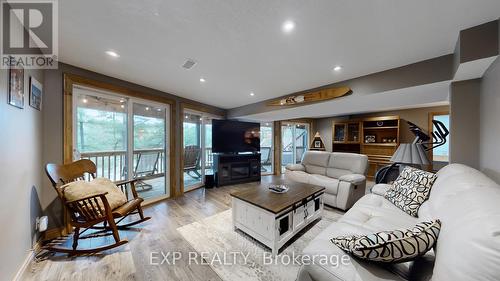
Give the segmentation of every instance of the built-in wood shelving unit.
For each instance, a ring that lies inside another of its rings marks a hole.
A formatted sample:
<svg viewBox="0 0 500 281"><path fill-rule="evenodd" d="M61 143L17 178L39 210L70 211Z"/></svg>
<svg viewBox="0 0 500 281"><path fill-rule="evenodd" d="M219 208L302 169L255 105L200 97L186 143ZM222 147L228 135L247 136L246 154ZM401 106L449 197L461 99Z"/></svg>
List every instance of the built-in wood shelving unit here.
<svg viewBox="0 0 500 281"><path fill-rule="evenodd" d="M377 170L383 166L390 164L390 159L399 145L400 141L400 120L399 116L384 116L382 117L374 117L352 120L345 122L332 124L333 148L333 152L347 152L366 154L369 158L368 177L372 180Z"/></svg>

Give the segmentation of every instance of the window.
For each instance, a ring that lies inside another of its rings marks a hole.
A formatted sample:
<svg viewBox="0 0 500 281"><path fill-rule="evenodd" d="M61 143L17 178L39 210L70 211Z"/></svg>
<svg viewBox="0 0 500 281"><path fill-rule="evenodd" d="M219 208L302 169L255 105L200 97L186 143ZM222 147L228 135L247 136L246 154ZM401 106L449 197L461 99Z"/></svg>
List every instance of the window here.
<svg viewBox="0 0 500 281"><path fill-rule="evenodd" d="M432 156L433 170L437 170L449 163L449 134L446 138L446 144L433 148L431 154ZM431 113L432 119L430 120L436 120L442 122L445 127L449 129L449 113ZM432 133L438 129L432 122Z"/></svg>

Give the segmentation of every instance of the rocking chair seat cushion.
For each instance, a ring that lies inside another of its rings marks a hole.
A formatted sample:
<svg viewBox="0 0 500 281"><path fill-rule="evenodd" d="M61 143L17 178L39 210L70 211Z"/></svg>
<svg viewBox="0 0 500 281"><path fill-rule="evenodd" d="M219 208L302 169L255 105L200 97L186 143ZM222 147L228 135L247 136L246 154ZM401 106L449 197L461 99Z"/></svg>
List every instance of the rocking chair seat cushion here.
<svg viewBox="0 0 500 281"><path fill-rule="evenodd" d="M112 210L113 217L116 218L122 217L127 215L139 206L144 200L141 198L135 198L118 207L117 208Z"/></svg>
<svg viewBox="0 0 500 281"><path fill-rule="evenodd" d="M89 182L87 181L77 181L69 183L64 186L63 187L65 199L68 201L72 201L82 199L89 196L100 194L107 192L105 196L110 206L111 210L113 210L127 203L127 199L125 195L111 180L104 178L96 178ZM98 202L101 208L104 209L104 205L99 198Z"/></svg>

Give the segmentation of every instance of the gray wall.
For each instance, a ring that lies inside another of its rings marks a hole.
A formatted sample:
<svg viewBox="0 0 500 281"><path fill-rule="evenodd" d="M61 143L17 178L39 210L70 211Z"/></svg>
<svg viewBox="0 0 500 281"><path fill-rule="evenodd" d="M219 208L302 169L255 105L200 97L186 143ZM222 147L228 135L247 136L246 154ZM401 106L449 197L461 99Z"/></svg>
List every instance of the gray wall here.
<svg viewBox="0 0 500 281"><path fill-rule="evenodd" d="M486 73L482 80L480 91L480 144L479 153L480 157L479 166L482 171L497 182L500 183L500 105L500 61L497 59Z"/></svg>
<svg viewBox="0 0 500 281"><path fill-rule="evenodd" d="M475 168L479 168L479 117L479 103L480 79L474 79L465 81L453 82L450 87L450 163L461 163Z"/></svg>
<svg viewBox="0 0 500 281"><path fill-rule="evenodd" d="M332 122L342 122L349 119L369 117L386 116L398 116L402 119L400 132L401 142L412 142L415 137L409 130L408 124L404 121L411 121L426 131L428 131L429 112L438 112L449 111L449 106L440 106L436 107L432 107L409 109L380 112L359 115L335 117L316 119L315 122L315 127L316 131L319 131L322 138L324 140L327 151L332 151Z"/></svg>
<svg viewBox="0 0 500 281"><path fill-rule="evenodd" d="M364 95L423 85L451 80L453 77L454 54L451 54L442 56L400 67L367 75L360 77L339 82L300 92L288 94L284 97L295 94L302 94L306 92L332 87L346 86L351 88L354 95ZM228 110L228 118L234 118L259 113L277 110L276 106L267 106L268 100L239 107ZM295 106L287 106L288 109ZM270 100L278 99L276 98Z"/></svg>
<svg viewBox="0 0 500 281"><path fill-rule="evenodd" d="M176 123L172 124L178 133L181 129L183 118L180 111L180 102L187 102L216 110L221 110L225 115L225 110L210 106L186 99L170 94L114 78L65 64L60 64L58 70L46 70L44 83L45 87L43 119L43 125L44 129L43 138L44 147L43 156L43 166L47 163L63 163L63 73L73 74L123 87L140 92L155 95L167 97L177 102L175 108L177 114ZM49 217L49 228L64 225L61 216L62 212L60 202L56 198L56 193L53 189L47 177L44 175L42 190L42 206L44 211ZM180 166L182 147L180 140L180 135L176 133L176 160L177 166ZM178 191L181 174L176 169L176 185Z"/></svg>
<svg viewBox="0 0 500 281"><path fill-rule="evenodd" d="M43 82L43 72L39 70L25 70L24 81L25 96L24 109L19 109L7 104L8 78L8 71L1 69L0 74L0 130L1 134L0 153L0 177L1 181L0 190L0 224L4 228L1 232L0 247L0 280L12 280L25 259L37 238L34 230L35 226L35 218L40 215L41 211L39 196L41 192L42 162L42 113L29 106L29 77L33 75L38 81Z"/></svg>

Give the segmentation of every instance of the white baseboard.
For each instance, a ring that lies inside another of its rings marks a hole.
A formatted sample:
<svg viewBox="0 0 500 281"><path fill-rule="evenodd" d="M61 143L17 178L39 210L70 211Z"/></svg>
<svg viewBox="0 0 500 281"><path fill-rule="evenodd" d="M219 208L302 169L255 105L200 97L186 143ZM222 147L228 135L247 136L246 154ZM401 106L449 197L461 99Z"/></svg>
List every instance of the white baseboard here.
<svg viewBox="0 0 500 281"><path fill-rule="evenodd" d="M28 254L20 268L12 280L13 281L20 281L22 276L31 262L34 258L34 250L29 250Z"/></svg>

